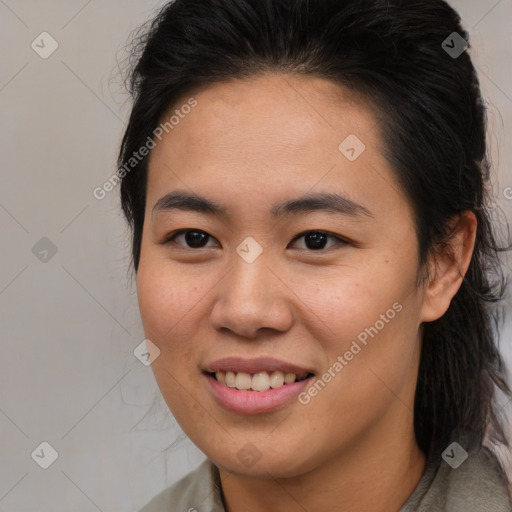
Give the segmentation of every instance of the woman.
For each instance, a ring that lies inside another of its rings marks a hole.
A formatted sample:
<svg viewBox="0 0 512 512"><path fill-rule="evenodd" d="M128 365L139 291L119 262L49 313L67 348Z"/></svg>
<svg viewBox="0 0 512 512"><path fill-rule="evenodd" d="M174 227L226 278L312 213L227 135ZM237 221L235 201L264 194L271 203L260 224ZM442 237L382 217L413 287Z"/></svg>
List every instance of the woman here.
<svg viewBox="0 0 512 512"><path fill-rule="evenodd" d="M506 442L495 397L497 387L510 396L503 364L493 336L494 304L503 292L489 206L484 107L459 16L443 1L356 0L177 0L164 6L137 43L130 85L135 100L119 156L122 208L133 231L132 251L140 310L153 370L163 397L184 431L208 458L194 471L153 499L142 511L373 511L512 511L505 472L489 445Z"/></svg>

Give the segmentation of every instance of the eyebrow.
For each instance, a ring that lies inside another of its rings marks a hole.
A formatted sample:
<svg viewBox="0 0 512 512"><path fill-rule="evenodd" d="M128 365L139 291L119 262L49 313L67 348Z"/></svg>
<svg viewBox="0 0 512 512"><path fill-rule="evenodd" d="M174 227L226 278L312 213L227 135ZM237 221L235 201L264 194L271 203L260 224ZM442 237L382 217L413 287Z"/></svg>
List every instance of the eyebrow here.
<svg viewBox="0 0 512 512"><path fill-rule="evenodd" d="M278 218L292 214L304 214L316 211L324 211L352 217L363 216L373 217L373 213L365 207L343 195L334 193L312 193L272 205L270 211L272 218ZM193 211L210 215L228 216L228 208L217 202L198 195L177 191L173 191L160 198L153 207L152 215L161 212L166 212L174 210Z"/></svg>

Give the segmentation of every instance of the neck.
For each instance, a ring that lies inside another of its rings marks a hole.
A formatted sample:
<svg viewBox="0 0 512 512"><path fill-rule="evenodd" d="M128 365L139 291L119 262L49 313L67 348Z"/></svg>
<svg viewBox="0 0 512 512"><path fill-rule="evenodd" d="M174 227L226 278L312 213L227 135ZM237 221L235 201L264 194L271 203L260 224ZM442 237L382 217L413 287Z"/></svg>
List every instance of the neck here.
<svg viewBox="0 0 512 512"><path fill-rule="evenodd" d="M246 510L253 512L305 512L318 512L328 510L383 512L398 511L410 496L422 476L426 463L426 458L417 445L413 432L410 412L405 408L401 419L410 422L410 434L404 436L403 424L397 426L396 417L386 425L386 417L368 433L361 433L360 438L350 443L357 448L346 449L341 453L333 453L328 460L324 458L321 464L306 472L290 478L272 477L272 468L268 468L268 478L263 479L229 472L219 468L225 512L238 512Z"/></svg>

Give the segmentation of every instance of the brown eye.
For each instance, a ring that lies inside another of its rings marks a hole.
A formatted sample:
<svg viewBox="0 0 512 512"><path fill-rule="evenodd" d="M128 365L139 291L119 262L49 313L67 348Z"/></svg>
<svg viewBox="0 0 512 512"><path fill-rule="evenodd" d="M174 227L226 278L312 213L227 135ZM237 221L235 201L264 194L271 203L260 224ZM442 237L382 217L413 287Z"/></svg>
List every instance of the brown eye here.
<svg viewBox="0 0 512 512"><path fill-rule="evenodd" d="M171 234L165 238L162 242L163 245L173 242L180 237L184 237L184 243L179 243L176 245L184 246L185 248L198 249L202 248L207 247L206 244L209 238L213 238L210 235L203 231L197 230L189 230L183 229Z"/></svg>
<svg viewBox="0 0 512 512"><path fill-rule="evenodd" d="M160 244L166 245L172 242L185 248L194 249L206 248L211 246L206 245L209 239L214 240L212 236L205 232L200 230L182 229L167 236ZM348 242L340 237L324 231L307 231L297 236L292 242L292 244L303 237L305 246L297 248L313 251L320 251L341 244L346 245ZM326 246L330 238L334 243L329 246ZM177 243L177 241L181 236L183 241Z"/></svg>
<svg viewBox="0 0 512 512"><path fill-rule="evenodd" d="M301 249L308 249L313 251L317 251L321 250L326 249L326 245L329 238L338 242L342 244L346 244L347 242L341 238L323 231L309 231L297 236L293 242L300 239L300 238L304 238L305 247L298 247ZM332 246L337 244L333 244Z"/></svg>

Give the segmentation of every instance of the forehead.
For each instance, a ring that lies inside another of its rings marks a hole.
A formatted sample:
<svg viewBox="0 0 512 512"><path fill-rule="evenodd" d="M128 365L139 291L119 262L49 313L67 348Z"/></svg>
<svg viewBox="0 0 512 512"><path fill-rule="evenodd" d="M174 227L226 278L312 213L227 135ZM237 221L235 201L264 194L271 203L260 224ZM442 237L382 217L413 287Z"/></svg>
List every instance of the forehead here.
<svg viewBox="0 0 512 512"><path fill-rule="evenodd" d="M255 145L266 145L280 153L286 148L308 152L317 148L322 152L327 148L321 142L328 134L337 140L349 133L366 132L376 124L370 109L359 95L323 78L283 74L266 74L247 79L216 83L198 88L177 100L171 109L162 118L163 122L185 104L192 95L198 104L188 115L184 116L172 130L178 144L186 149L235 146L247 154ZM375 145L377 139L367 142ZM315 147L310 146L316 140Z"/></svg>
<svg viewBox="0 0 512 512"><path fill-rule="evenodd" d="M357 201L362 187L367 189L366 196L371 195L371 188L377 196L385 194L384 185L392 186L395 195L399 192L390 166L384 158L376 120L369 106L359 96L326 79L291 75L264 75L249 79L211 84L196 89L181 97L162 118L163 123L174 114L177 122L152 151L148 168L148 207L152 207L162 194L176 188L187 188L202 195L243 197L250 202L270 196L270 189L297 195L319 186L334 192L343 192ZM180 109L193 97L197 104L191 109ZM389 197L389 202L396 201L396 197Z"/></svg>

